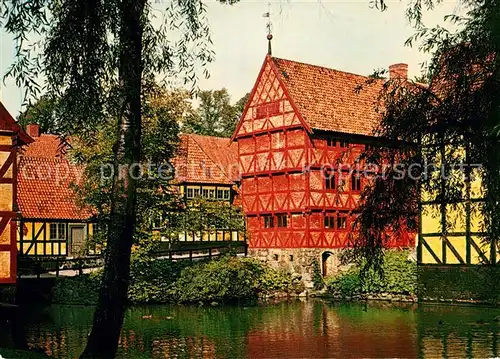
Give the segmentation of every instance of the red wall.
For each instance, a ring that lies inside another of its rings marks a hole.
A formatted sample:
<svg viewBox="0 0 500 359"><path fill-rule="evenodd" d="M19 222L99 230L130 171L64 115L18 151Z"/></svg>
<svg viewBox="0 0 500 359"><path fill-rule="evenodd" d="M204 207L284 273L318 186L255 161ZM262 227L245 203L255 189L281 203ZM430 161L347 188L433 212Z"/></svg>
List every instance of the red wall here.
<svg viewBox="0 0 500 359"><path fill-rule="evenodd" d="M356 160L364 148L364 144L350 144L346 147L328 145L325 137L311 136L306 129L304 123L282 84L277 77L272 66L267 60L264 64L234 137L238 144L241 185L241 194L242 206L247 218L250 248L292 248L313 247L340 248L348 245L348 235L353 216L352 211L357 208L360 192L351 190L351 177L349 171L355 169ZM325 189L324 166L330 167L334 172L340 171L346 183L343 190ZM346 229L325 228L324 221L325 213L334 216L339 215L346 216ZM277 218L274 218L274 228L265 228L263 215L287 214L287 227L277 227ZM403 243L393 243L397 247ZM365 179L360 180L364 185Z"/></svg>

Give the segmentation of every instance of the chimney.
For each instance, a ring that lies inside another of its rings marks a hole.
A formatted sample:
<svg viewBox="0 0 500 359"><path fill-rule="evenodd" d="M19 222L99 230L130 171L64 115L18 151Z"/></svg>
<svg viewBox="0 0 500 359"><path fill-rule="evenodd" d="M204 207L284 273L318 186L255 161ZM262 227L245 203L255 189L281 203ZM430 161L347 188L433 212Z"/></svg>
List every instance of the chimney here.
<svg viewBox="0 0 500 359"><path fill-rule="evenodd" d="M389 66L389 77L391 80L394 79L407 79L408 77L408 65L404 63L400 63L396 64L393 64Z"/></svg>
<svg viewBox="0 0 500 359"><path fill-rule="evenodd" d="M38 124L34 124L34 123L32 124L28 124L26 128L26 131L29 136L33 138L39 137L40 135L40 125Z"/></svg>

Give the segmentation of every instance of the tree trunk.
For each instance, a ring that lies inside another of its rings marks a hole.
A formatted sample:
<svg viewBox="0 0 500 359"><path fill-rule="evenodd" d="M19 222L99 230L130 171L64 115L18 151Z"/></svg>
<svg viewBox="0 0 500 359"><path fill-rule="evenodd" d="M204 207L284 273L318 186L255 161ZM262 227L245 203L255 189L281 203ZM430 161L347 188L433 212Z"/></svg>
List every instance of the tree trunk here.
<svg viewBox="0 0 500 359"><path fill-rule="evenodd" d="M122 100L122 111L118 122L117 135L117 141L114 148L114 170L110 216L110 220L108 228L104 272L92 329L85 349L80 358L111 358L115 357L123 321L129 281L130 267L130 258L136 219L136 196L138 167L133 164L140 164L141 120L142 37L142 28L141 19L144 7L144 0L123 0L121 8L120 53L119 77Z"/></svg>

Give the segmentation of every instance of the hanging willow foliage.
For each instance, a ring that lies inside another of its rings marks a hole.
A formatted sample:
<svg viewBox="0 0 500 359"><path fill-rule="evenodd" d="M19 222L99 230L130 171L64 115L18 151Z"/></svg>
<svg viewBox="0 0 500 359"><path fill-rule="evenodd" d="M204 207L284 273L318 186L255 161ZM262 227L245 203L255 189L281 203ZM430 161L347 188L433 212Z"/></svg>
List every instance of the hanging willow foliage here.
<svg viewBox="0 0 500 359"><path fill-rule="evenodd" d="M434 52L427 73L428 84L396 80L387 81L380 96L378 107L382 121L374 134L385 141L383 145L364 154L364 160L382 167L385 163L385 177L377 176L362 194L362 206L355 224L358 234L356 240L355 258L367 258L369 266L380 267L389 237L388 233L393 232L397 235L405 231L416 232L421 194L427 194L425 200L440 206L449 206L452 212L466 214L464 206L471 205L482 220L481 227L485 233L484 241L490 243L500 237L500 213L498 206L500 195L500 149L498 136L500 127L500 5L497 1L465 1L466 15L448 17L460 29L453 33L441 27L430 29L423 27L419 17L410 12L410 19L416 22L417 30L415 35L408 40L408 45L420 41L422 49ZM476 194L485 200L471 204L470 192L466 190L475 178L481 178L480 189ZM450 231L459 219L442 216L440 220L443 235Z"/></svg>
<svg viewBox="0 0 500 359"><path fill-rule="evenodd" d="M24 89L26 102L30 102L41 95L60 101L57 112L58 126L56 133L92 136L95 130L110 114L119 110L116 90L119 86L118 71L120 51L121 10L122 0L91 0L87 1L73 0L56 1L48 0L1 0L0 5L0 19L6 31L15 37L15 57L5 76L14 78L17 86ZM202 0L161 2L144 0L136 2L144 4L141 21L142 27L142 67L144 79L152 76L165 82L174 80L195 86L200 75L209 76L206 65L214 59L206 13L206 5ZM236 1L219 1L228 4Z"/></svg>

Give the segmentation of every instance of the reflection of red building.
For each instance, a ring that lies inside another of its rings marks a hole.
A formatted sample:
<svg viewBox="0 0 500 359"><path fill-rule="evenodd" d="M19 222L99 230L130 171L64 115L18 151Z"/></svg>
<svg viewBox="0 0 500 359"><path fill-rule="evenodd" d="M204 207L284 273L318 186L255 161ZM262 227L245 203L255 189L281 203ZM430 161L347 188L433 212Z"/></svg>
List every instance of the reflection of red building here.
<svg viewBox="0 0 500 359"><path fill-rule="evenodd" d="M374 107L385 80L374 80L369 83L367 77L292 61L267 56L233 137L237 143L240 165L242 200L250 236L250 246L256 255L259 249L279 248L282 255L284 249L309 248L335 249L348 246L348 236L365 178L352 171L363 148L376 142L372 134L380 118ZM390 66L390 77L407 78L407 65L399 64ZM407 238L394 238L391 247L409 246ZM291 251L286 253L289 261L305 252Z"/></svg>
<svg viewBox="0 0 500 359"><path fill-rule="evenodd" d="M385 309L369 308L365 312L361 308L344 310L329 307L325 304L321 310L317 311L318 302L310 301L298 307L284 308L280 315L272 320L261 320L259 327L247 334L246 358L334 358L415 358L419 355L416 339L416 325L408 311L402 311L398 316L397 309Z"/></svg>

